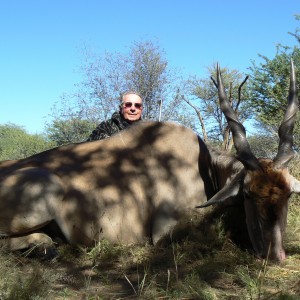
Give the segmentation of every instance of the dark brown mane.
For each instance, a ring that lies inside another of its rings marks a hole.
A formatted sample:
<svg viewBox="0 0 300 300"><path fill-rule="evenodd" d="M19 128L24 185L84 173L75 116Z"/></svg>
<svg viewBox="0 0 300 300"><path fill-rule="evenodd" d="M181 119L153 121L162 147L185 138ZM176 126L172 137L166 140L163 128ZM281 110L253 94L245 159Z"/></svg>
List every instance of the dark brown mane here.
<svg viewBox="0 0 300 300"><path fill-rule="evenodd" d="M258 197L254 197L258 203L257 203L260 208L262 215L266 207L270 207L275 205L276 210L286 203L291 193L290 183L288 181L288 172L287 168L277 168L272 160L268 159L259 159L260 164L261 166L261 170L249 171L247 176L251 176L249 187L248 185L249 192L254 194Z"/></svg>

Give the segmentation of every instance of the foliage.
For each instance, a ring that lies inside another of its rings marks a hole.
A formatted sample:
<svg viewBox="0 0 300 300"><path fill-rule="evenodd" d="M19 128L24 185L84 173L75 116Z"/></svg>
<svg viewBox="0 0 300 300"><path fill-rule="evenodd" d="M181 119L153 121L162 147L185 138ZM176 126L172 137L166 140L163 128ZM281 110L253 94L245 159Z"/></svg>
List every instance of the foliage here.
<svg viewBox="0 0 300 300"><path fill-rule="evenodd" d="M250 70L252 71L251 80L252 104L256 106L257 116L258 120L265 124L272 129L276 131L281 120L282 120L287 102L288 91L289 87L290 63L292 57L297 68L300 62L300 48L295 48L291 53L287 53L283 47L279 46L278 47L276 56L272 59L262 56L260 57L265 61L257 65L254 61ZM300 77L297 72L297 81L299 81Z"/></svg>
<svg viewBox="0 0 300 300"><path fill-rule="evenodd" d="M37 134L28 134L22 127L12 124L6 124L4 125L0 125L0 160L16 159L23 158L27 157L34 154L48 149L54 147L54 143L50 142L45 138L41 135Z"/></svg>
<svg viewBox="0 0 300 300"><path fill-rule="evenodd" d="M274 158L278 150L278 138L275 138L272 136L261 133L262 134L258 134L247 137L247 139L250 145L252 151L256 157L266 158L270 158L270 159Z"/></svg>
<svg viewBox="0 0 300 300"><path fill-rule="evenodd" d="M61 145L79 142L86 141L91 132L95 128L95 124L87 120L75 119L61 120L57 119L52 122L52 124L47 124L46 128L48 137L51 141L55 142L57 146L61 146Z"/></svg>
<svg viewBox="0 0 300 300"><path fill-rule="evenodd" d="M176 89L179 79L178 73L168 67L168 62L163 51L158 45L151 41L141 41L133 44L130 48L128 53L104 53L103 55L93 54L87 51L84 54L84 60L80 69L83 76L83 81L77 85L77 92L71 95L63 95L59 102L53 109L53 122L47 125L49 129L55 131L54 141L65 142L75 141L69 138L74 136L77 142L78 130L77 126L70 125L75 121L85 127L79 135L79 139L84 135L84 131L89 128L89 124L94 124L94 127L102 121L110 118L112 113L119 109L120 95L126 90L136 90L142 95L144 104L143 118L151 120L172 120L179 121L190 126L193 119L189 117L182 108L181 102L177 101L176 96Z"/></svg>
<svg viewBox="0 0 300 300"><path fill-rule="evenodd" d="M150 41L143 43L135 43L130 52L128 59L128 70L125 71L125 77L128 85L133 87L140 92L143 98L144 106L144 118L155 120L159 117L159 102L166 98L167 89L171 82L170 72L167 68L168 63L164 56L164 53Z"/></svg>
<svg viewBox="0 0 300 300"><path fill-rule="evenodd" d="M252 60L252 66L250 67L251 77L249 87L251 91L251 96L249 100L252 107L255 108L256 114L256 118L260 125L272 136L277 135L277 131L280 123L282 121L286 106L289 86L290 70L290 60L293 59L295 65L296 71L297 82L300 83L300 73L297 69L300 64L300 49L298 45L292 48L278 44L277 47L277 52L274 58L270 59L260 54L261 61L259 64ZM295 135L295 140L299 148L300 136L300 132L299 119L296 124ZM300 37L299 34L299 29L298 27L293 35L299 44Z"/></svg>
<svg viewBox="0 0 300 300"><path fill-rule="evenodd" d="M189 106L193 108L197 115L200 122L203 139L213 142L223 142L223 149L231 149L231 143L229 135L229 131L226 120L220 109L217 89L210 77L216 78L216 65L214 64L210 67L208 67L209 78L205 79L200 79L195 77L191 78L185 82L184 90L185 94L181 96ZM228 99L234 109L242 122L247 119L252 115L252 110L246 101L249 97L248 93L247 84L244 85L246 78L241 73L236 70L230 70L227 68L222 68L221 71L223 82Z"/></svg>

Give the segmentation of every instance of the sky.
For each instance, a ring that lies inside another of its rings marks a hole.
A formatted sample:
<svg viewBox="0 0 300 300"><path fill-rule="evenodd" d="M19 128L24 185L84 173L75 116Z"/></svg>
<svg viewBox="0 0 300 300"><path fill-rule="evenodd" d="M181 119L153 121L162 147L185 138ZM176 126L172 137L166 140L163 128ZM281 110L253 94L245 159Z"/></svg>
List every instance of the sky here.
<svg viewBox="0 0 300 300"><path fill-rule="evenodd" d="M101 0L0 0L0 125L11 123L21 126L29 133L34 134L44 132L46 122L50 120L51 110L64 94L75 92L76 86L82 79L79 68L82 63L82 49L87 48L100 56L107 52L117 52L126 53L135 42L146 40L155 41L164 52L170 65L181 70L185 74L205 76L207 67L218 61L221 66L247 73L247 69L251 64L251 60L259 60L259 53L271 59L275 56L277 43L289 46L296 46L296 40L287 32L294 32L300 25L294 14L300 14L300 0L253 0L249 1L229 0L153 0L149 1L137 0Z"/></svg>

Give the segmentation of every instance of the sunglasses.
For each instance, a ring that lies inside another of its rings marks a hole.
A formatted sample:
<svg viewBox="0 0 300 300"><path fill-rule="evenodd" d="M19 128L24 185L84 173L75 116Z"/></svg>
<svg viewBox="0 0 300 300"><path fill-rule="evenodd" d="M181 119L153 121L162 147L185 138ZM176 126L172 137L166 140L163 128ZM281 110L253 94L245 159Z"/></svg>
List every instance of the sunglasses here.
<svg viewBox="0 0 300 300"><path fill-rule="evenodd" d="M142 104L140 103L138 103L127 102L123 103L124 106L122 107L127 108L131 108L133 105L136 109L140 109L142 108Z"/></svg>

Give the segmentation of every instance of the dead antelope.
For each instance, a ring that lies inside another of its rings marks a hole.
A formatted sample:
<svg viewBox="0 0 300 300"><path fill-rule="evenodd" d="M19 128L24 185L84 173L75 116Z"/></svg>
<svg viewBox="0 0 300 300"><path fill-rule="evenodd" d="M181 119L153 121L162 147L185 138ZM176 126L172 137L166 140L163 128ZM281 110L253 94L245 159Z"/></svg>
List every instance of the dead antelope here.
<svg viewBox="0 0 300 300"><path fill-rule="evenodd" d="M291 71L291 82L288 108L283 122L279 130L280 141L278 153L274 160L257 159L252 153L246 139L245 130L237 118L226 99L219 69L218 70L218 87L221 108L226 117L233 135L237 158L220 154L209 147L190 129L169 122L143 122L106 140L63 146L16 161L5 161L0 164L0 233L2 246L12 250L26 248L33 244L48 244L52 241L42 230L45 225L55 221L69 243L93 246L95 241L105 238L115 242L143 242L147 237L157 242L181 216L198 205L202 207L227 201L232 198L244 204L249 234L256 254L260 257L267 257L268 251L272 259L282 261L285 256L282 244L282 237L286 224L288 200L291 193L300 191L300 182L290 175L286 166L293 155L293 145L292 134L298 106L294 68L292 64Z"/></svg>
<svg viewBox="0 0 300 300"><path fill-rule="evenodd" d="M247 229L254 249L257 255L263 258L269 256L271 259L280 261L285 258L285 252L282 245L284 232L286 227L288 207L288 201L292 193L300 194L300 182L289 173L287 165L294 155L293 146L293 130L299 106L296 85L296 77L293 63L291 60L290 90L288 100L288 106L282 123L279 128L279 143L278 152L276 156L273 160L269 159L256 158L252 152L247 140L244 126L238 121L237 117L227 99L221 77L219 67L217 73L217 81L220 105L223 112L227 120L229 127L232 132L234 143L237 153L237 160L243 164L243 167L229 183L218 192L207 202L197 207L204 207L218 203L232 201L232 197L242 195L246 216ZM234 199L240 201L239 197Z"/></svg>

